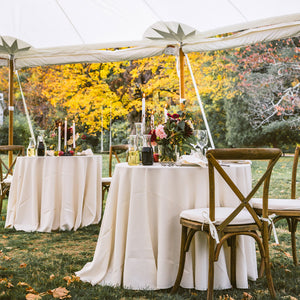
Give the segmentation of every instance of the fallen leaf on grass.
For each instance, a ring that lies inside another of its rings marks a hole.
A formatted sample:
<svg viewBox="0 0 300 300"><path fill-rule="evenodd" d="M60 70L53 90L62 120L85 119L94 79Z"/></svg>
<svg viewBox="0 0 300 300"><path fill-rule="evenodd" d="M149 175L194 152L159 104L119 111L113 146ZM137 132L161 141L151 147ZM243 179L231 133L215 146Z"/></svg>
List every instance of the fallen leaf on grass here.
<svg viewBox="0 0 300 300"><path fill-rule="evenodd" d="M8 282L6 286L8 288L14 287L14 285L12 283Z"/></svg>
<svg viewBox="0 0 300 300"><path fill-rule="evenodd" d="M55 277L54 273L53 275L52 273L49 277L50 280L53 280Z"/></svg>
<svg viewBox="0 0 300 300"><path fill-rule="evenodd" d="M30 285L24 282L18 282L17 286L27 286L27 287Z"/></svg>
<svg viewBox="0 0 300 300"><path fill-rule="evenodd" d="M34 290L31 286L29 286L26 288L26 292L37 294L38 294L38 292Z"/></svg>
<svg viewBox="0 0 300 300"><path fill-rule="evenodd" d="M292 255L289 253L284 251L283 253L289 258L292 258Z"/></svg>
<svg viewBox="0 0 300 300"><path fill-rule="evenodd" d="M7 283L8 279L7 281L7 278L0 278L0 284L3 284Z"/></svg>
<svg viewBox="0 0 300 300"><path fill-rule="evenodd" d="M219 296L219 299L222 300L233 300L235 299L229 296L228 295L227 293L225 296Z"/></svg>
<svg viewBox="0 0 300 300"><path fill-rule="evenodd" d="M25 263L21 263L20 266L20 268L26 268L27 266L27 264Z"/></svg>
<svg viewBox="0 0 300 300"><path fill-rule="evenodd" d="M30 293L26 295L26 300L38 300L42 298L39 296L39 295Z"/></svg>
<svg viewBox="0 0 300 300"><path fill-rule="evenodd" d="M67 280L67 282L68 287L71 283L77 281L75 282L79 282L80 281L80 277L73 275L70 277L71 276L66 276L63 278L66 282Z"/></svg>
<svg viewBox="0 0 300 300"><path fill-rule="evenodd" d="M9 236L3 235L2 234L2 238L7 239L8 237Z"/></svg>
<svg viewBox="0 0 300 300"><path fill-rule="evenodd" d="M71 298L71 296L67 294L70 292L65 288L63 287L59 287L57 288L50 291L50 292L54 298L64 299L69 298Z"/></svg>
<svg viewBox="0 0 300 300"><path fill-rule="evenodd" d="M291 270L287 269L285 269L286 274L287 273L291 273Z"/></svg>
<svg viewBox="0 0 300 300"><path fill-rule="evenodd" d="M4 255L3 258L5 260L11 260L11 257Z"/></svg>
<svg viewBox="0 0 300 300"><path fill-rule="evenodd" d="M253 298L251 295L245 292L244 291L242 300L249 300Z"/></svg>

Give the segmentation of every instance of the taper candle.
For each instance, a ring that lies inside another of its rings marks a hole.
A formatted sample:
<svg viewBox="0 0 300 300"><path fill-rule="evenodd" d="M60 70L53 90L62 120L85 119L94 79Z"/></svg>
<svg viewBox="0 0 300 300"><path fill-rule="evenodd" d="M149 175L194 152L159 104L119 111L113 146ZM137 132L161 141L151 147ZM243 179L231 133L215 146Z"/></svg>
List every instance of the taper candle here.
<svg viewBox="0 0 300 300"><path fill-rule="evenodd" d="M65 118L65 122L64 133L64 145L66 151L67 149L67 118Z"/></svg>
<svg viewBox="0 0 300 300"><path fill-rule="evenodd" d="M75 121L73 121L73 129L72 127L73 135L73 149L75 149Z"/></svg>
<svg viewBox="0 0 300 300"><path fill-rule="evenodd" d="M58 151L61 151L61 123L59 123L58 130Z"/></svg>

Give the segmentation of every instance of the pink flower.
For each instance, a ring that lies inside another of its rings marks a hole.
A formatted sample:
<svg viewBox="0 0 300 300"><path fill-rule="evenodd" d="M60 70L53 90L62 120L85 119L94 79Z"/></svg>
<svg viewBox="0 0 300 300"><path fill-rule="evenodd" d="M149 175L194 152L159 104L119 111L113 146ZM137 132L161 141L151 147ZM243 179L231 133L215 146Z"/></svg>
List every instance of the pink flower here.
<svg viewBox="0 0 300 300"><path fill-rule="evenodd" d="M164 126L161 124L159 125L158 125L155 131L156 135L157 136L161 139L167 138L167 135L164 130Z"/></svg>

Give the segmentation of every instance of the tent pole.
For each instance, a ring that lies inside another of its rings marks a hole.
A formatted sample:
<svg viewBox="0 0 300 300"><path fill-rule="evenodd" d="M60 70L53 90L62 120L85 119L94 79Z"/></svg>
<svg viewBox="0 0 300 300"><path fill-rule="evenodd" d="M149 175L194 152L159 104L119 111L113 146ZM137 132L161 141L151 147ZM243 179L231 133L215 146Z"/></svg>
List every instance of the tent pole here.
<svg viewBox="0 0 300 300"><path fill-rule="evenodd" d="M103 105L101 108L101 152L103 152Z"/></svg>
<svg viewBox="0 0 300 300"><path fill-rule="evenodd" d="M193 83L196 93L199 104L202 114L205 125L208 132L208 136L212 147L213 149L215 148L213 140L211 134L210 130L206 117L202 102L199 93L194 76L187 54L185 54L185 55L187 62L188 67L192 78Z"/></svg>
<svg viewBox="0 0 300 300"><path fill-rule="evenodd" d="M180 110L183 111L185 107L185 95L184 78L184 54L182 50L182 48L180 45L179 52L179 70L180 68L179 75L180 93Z"/></svg>
<svg viewBox="0 0 300 300"><path fill-rule="evenodd" d="M9 130L8 145L13 145L13 121L14 103L13 96L13 79L14 71L13 73L14 65L14 56L12 55L10 55L9 64L9 102L8 106L9 114ZM9 151L9 166L11 166L13 159L13 155L12 151Z"/></svg>

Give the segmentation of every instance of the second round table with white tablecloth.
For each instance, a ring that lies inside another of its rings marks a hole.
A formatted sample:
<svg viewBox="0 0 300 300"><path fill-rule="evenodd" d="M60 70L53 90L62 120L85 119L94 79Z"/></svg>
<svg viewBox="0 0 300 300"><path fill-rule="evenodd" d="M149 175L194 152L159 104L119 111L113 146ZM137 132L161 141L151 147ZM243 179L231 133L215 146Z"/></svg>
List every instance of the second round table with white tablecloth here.
<svg viewBox="0 0 300 300"><path fill-rule="evenodd" d="M102 200L101 178L102 174L102 156L73 156L53 157L18 157L15 167L14 173L9 195L5 227L13 227L17 230L49 232L53 230L75 230L80 227L92 224L99 223L101 218Z"/></svg>

